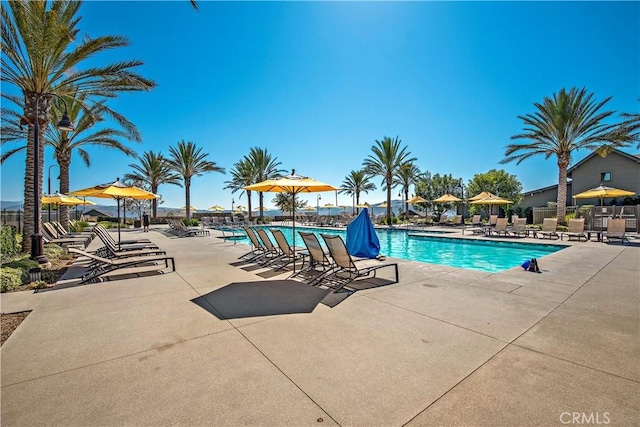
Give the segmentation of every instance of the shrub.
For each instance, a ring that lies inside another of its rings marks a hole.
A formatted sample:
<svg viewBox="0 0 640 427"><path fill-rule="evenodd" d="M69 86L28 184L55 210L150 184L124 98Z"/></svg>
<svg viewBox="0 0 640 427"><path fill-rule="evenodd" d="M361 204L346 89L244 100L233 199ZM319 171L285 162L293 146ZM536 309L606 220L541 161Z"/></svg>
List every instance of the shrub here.
<svg viewBox="0 0 640 427"><path fill-rule="evenodd" d="M73 255L63 248L57 245L53 244L47 244L44 248L44 254L51 260L68 260L73 258Z"/></svg>
<svg viewBox="0 0 640 427"><path fill-rule="evenodd" d="M19 287L22 283L22 276L23 272L20 268L2 267L0 270L0 292L7 292L15 289Z"/></svg>
<svg viewBox="0 0 640 427"><path fill-rule="evenodd" d="M9 259L16 255L20 251L20 247L17 240L16 235L16 229L12 226L0 226L0 255L2 259Z"/></svg>
<svg viewBox="0 0 640 427"><path fill-rule="evenodd" d="M84 229L85 228L89 226L89 223L85 221L76 221L71 227L71 231L76 232L82 232Z"/></svg>
<svg viewBox="0 0 640 427"><path fill-rule="evenodd" d="M32 289L43 289L48 287L48 285L46 281L40 280L41 281L31 282L28 286Z"/></svg>
<svg viewBox="0 0 640 427"><path fill-rule="evenodd" d="M185 226L198 226L199 224L199 222L197 218L187 219L186 218L181 220Z"/></svg>

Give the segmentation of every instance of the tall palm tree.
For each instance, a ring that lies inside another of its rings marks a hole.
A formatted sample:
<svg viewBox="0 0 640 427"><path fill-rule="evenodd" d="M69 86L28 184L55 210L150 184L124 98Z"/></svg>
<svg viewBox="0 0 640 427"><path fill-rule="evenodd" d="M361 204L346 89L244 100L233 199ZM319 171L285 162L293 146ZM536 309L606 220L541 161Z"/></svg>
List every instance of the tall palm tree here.
<svg viewBox="0 0 640 427"><path fill-rule="evenodd" d="M277 169L282 164L265 149L254 147L250 149L250 153L245 157L249 164L253 174L254 184L268 179L272 179L285 172L283 169ZM264 196L262 192L259 192L259 216L262 221L264 206L263 200Z"/></svg>
<svg viewBox="0 0 640 427"><path fill-rule="evenodd" d="M362 192L367 193L376 190L376 185L370 181L371 177L362 169L360 170L352 170L349 175L346 176L340 187L339 193L353 196L355 194L355 204L360 205L360 195ZM356 208L358 214L360 209Z"/></svg>
<svg viewBox="0 0 640 427"><path fill-rule="evenodd" d="M640 113L622 113L621 116L625 119L621 125L622 130L621 132L623 135L628 134L637 143L636 148L640 148Z"/></svg>
<svg viewBox="0 0 640 427"><path fill-rule="evenodd" d="M24 98L24 112L21 122L29 126L24 185L24 215L23 252L30 249L30 238L35 226L33 219L39 204L34 205L34 200L40 200L41 187L35 188L34 166L38 173L38 182L42 181L44 144L40 144L38 156L34 158L33 127L35 120L35 105L39 106L37 119L39 124L48 124L51 118L50 113L54 94L68 99L76 92L89 95L92 100L115 97L120 92L148 90L155 86L154 82L136 74L133 70L142 65L141 61L134 60L111 63L102 66L95 60L100 53L127 46L127 39L119 36L78 37L81 18L78 13L82 2L66 0L49 2L45 0L21 1L11 0L0 4L0 12L2 21L1 48L3 54L0 81L21 93ZM40 126L40 131L43 135L47 126ZM91 57L91 66L84 65Z"/></svg>
<svg viewBox="0 0 640 427"><path fill-rule="evenodd" d="M366 173L370 175L379 176L383 178L382 185L383 189L387 191L387 224L391 224L391 191L394 185L393 180L398 173L402 165L408 162L414 162L417 158L409 157L411 152L407 152L407 146L401 147L401 140L397 137L393 139L385 136L381 141L376 140L372 148L372 153L364 160L363 165Z"/></svg>
<svg viewBox="0 0 640 427"><path fill-rule="evenodd" d="M125 174L123 178L140 182L147 185L152 193L156 194L160 185L164 184L181 185L181 179L179 175L172 170L170 165L165 157L160 153L155 153L151 150L138 157L139 164L129 164L129 167L133 168L135 172ZM153 218L157 218L157 199L152 199L152 214Z"/></svg>
<svg viewBox="0 0 640 427"><path fill-rule="evenodd" d="M509 144L506 148L505 157L500 163L504 164L516 160L518 165L524 160L537 155L542 155L546 159L555 155L559 172L558 177L557 215L559 223L565 223L567 196L567 168L571 161L571 154L580 148L596 151L605 156L612 146L627 146L633 139L631 134L625 132L621 133L619 124L607 124L603 121L612 116L615 111L601 111L601 109L612 97L608 97L599 103L595 99L593 93L587 93L586 89L573 88L568 91L563 88L551 97L545 97L542 103L533 103L537 110L535 113L517 117L524 122L524 133L511 136L512 140L525 139L527 143Z"/></svg>
<svg viewBox="0 0 640 427"><path fill-rule="evenodd" d="M246 190L243 188L254 183L255 183L253 171L247 157L244 158L234 164L234 165L230 172L232 177L230 181L225 181L226 186L223 189L232 189L232 194L238 191L245 192L247 196L247 206L249 223L252 219L252 211L251 190Z"/></svg>
<svg viewBox="0 0 640 427"><path fill-rule="evenodd" d="M70 167L73 152L77 152L88 168L91 166L90 155L85 149L88 145L118 150L128 156L135 155L134 151L123 144L121 140L141 141L141 137L135 125L119 114L111 109L102 100L89 106L86 102L86 94L76 93L65 106L59 99L54 99L51 111L52 122L58 122L65 110L75 126L74 133L61 130L51 124L46 128L44 138L44 145L52 147L60 172L60 184L59 191L66 195L70 189ZM20 130L18 122L21 112L7 108L3 112L7 117L6 121L4 115L2 130L3 134L2 143L17 142L18 146L5 152L0 158L1 164L12 156L27 149L24 131ZM69 229L69 215L68 206L59 206L60 221L65 228ZM118 124L120 129L95 125L104 122L107 116ZM19 108L23 110L23 100L19 98L10 98Z"/></svg>
<svg viewBox="0 0 640 427"><path fill-rule="evenodd" d="M403 193L405 202L404 208L405 216L408 209L408 205L407 201L409 197L409 187L415 184L420 177L421 173L418 167L412 162L406 162L400 166L398 172L394 178L394 186L400 186Z"/></svg>
<svg viewBox="0 0 640 427"><path fill-rule="evenodd" d="M171 168L180 175L181 175L184 183L185 193L185 198L186 218L190 220L191 216L190 210L191 206L190 194L191 181L194 176L201 176L207 172L214 172L225 173L225 169L216 165L216 163L206 160L208 153L203 153L201 148L196 147L195 143L181 140L176 147L169 147L170 157L168 161Z"/></svg>

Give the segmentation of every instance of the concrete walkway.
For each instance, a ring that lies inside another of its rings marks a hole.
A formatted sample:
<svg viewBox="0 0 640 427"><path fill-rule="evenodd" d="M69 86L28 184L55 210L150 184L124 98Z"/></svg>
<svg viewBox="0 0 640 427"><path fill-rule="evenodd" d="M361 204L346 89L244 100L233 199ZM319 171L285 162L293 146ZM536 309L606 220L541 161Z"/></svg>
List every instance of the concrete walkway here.
<svg viewBox="0 0 640 427"><path fill-rule="evenodd" d="M62 288L36 293L2 294L2 312L34 310L1 348L2 422L4 426L58 425L63 426L127 425L264 426L342 425L347 426L536 426L578 424L638 425L640 388L640 247L584 241L539 260L544 274L533 274L518 268L494 274L400 260L400 284L377 286L378 282L363 283L357 293L336 295L327 290L287 280L288 273L276 275L270 270L235 264L247 246L220 239L214 231L210 237L177 238L154 232L123 234L123 238L149 237L176 259L177 271L173 273Z"/></svg>

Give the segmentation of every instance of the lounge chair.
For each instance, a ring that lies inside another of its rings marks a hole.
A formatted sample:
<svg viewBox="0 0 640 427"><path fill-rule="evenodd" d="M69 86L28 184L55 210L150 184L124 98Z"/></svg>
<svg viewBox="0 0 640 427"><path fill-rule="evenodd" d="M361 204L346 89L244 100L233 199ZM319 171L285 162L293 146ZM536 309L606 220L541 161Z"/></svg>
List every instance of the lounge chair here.
<svg viewBox="0 0 640 427"><path fill-rule="evenodd" d="M246 253L240 256L239 259L243 259L247 261L251 262L263 256L267 251L263 244L261 242L253 228L246 226L242 228L244 229L252 245L253 249Z"/></svg>
<svg viewBox="0 0 640 427"><path fill-rule="evenodd" d="M543 239L547 237L550 239L554 238L558 239L559 237L557 230L557 224L558 218L544 218L542 228L541 230L536 232L536 235L542 236Z"/></svg>
<svg viewBox="0 0 640 427"><path fill-rule="evenodd" d="M494 228L489 230L489 235L495 234L495 235L499 236L503 235L505 237L509 235L509 231L507 229L508 223L508 219L506 218L497 218L496 224Z"/></svg>
<svg viewBox="0 0 640 427"><path fill-rule="evenodd" d="M587 242L587 237L584 231L584 226L585 220L583 217L578 219L570 219L568 226L568 231L560 234L560 238L562 241L564 236L567 236L569 241L572 238L577 238L579 242L583 236Z"/></svg>
<svg viewBox="0 0 640 427"><path fill-rule="evenodd" d="M439 225L446 225L448 221L448 217L446 213L442 213L439 220L437 223Z"/></svg>
<svg viewBox="0 0 640 427"><path fill-rule="evenodd" d="M528 236L528 232L526 228L526 223L527 219L525 218L517 218L512 228L506 230L512 235L516 237L524 237Z"/></svg>
<svg viewBox="0 0 640 427"><path fill-rule="evenodd" d="M299 232L308 253L308 264L305 268L304 263L300 270L294 273L291 277L295 277L302 274L307 275L309 272L311 275L308 283L313 284L321 280L324 275L333 270L335 266L334 262L323 249L317 237L314 233L306 232ZM321 271L317 270L321 267Z"/></svg>
<svg viewBox="0 0 640 427"><path fill-rule="evenodd" d="M266 250L262 259L257 262L263 265L268 265L274 262L283 257L283 253L275 246L274 246L265 229L263 228L256 228L255 230L263 245Z"/></svg>
<svg viewBox="0 0 640 427"><path fill-rule="evenodd" d="M87 273L82 276L81 283L100 281L101 276L119 269L138 267L147 267L151 265L157 265L158 261L163 261L165 265L164 268L168 268L170 260L172 271L175 271L175 261L173 257L162 255L151 256L131 257L115 259L107 259L94 254L73 248L69 248L69 252L74 253L89 258L92 262L92 266ZM149 271L148 268L144 270Z"/></svg>
<svg viewBox="0 0 640 427"><path fill-rule="evenodd" d="M603 234L603 242L605 237L606 237L609 242L612 239L620 239L622 245L626 239L628 243L630 241L626 235L626 221L623 217L618 219L609 219L607 225L607 230Z"/></svg>
<svg viewBox="0 0 640 427"><path fill-rule="evenodd" d="M95 255L106 258L119 258L143 256L149 256L162 255L166 254L166 251L160 249L154 244L140 244L118 245L116 241L107 233L99 232L96 233L105 246L95 251Z"/></svg>
<svg viewBox="0 0 640 427"><path fill-rule="evenodd" d="M338 284L330 286L337 292L358 278L365 277L375 277L378 269L386 267L393 267L395 274L395 280L391 283L397 283L399 279L397 263L389 263L376 260L354 258L349 254L345 244L341 237L337 235L328 235L320 234L325 242L331 256L335 262L335 270L329 275L322 279L330 277L336 279Z"/></svg>
<svg viewBox="0 0 640 427"><path fill-rule="evenodd" d="M279 270L290 264L302 259L308 255L307 253L303 252L305 248L297 247L292 247L290 246L281 230L277 229L272 229L271 231L275 239L278 246L279 250L282 255L278 261L285 261L275 270Z"/></svg>
<svg viewBox="0 0 640 427"><path fill-rule="evenodd" d="M453 226L458 226L462 225L462 215L455 215L451 220L446 223L446 225Z"/></svg>
<svg viewBox="0 0 640 427"><path fill-rule="evenodd" d="M85 248L91 241L91 239L84 237L57 237L55 230L47 223L43 223L40 231L43 237L44 243L51 243L59 245L66 248L72 246Z"/></svg>
<svg viewBox="0 0 640 427"><path fill-rule="evenodd" d="M477 235L486 234L487 230L487 228L482 224L481 219L481 215L474 215L472 218L471 223L469 227L465 227L462 232L464 234L465 231L471 231L473 235Z"/></svg>
<svg viewBox="0 0 640 427"><path fill-rule="evenodd" d="M489 216L488 227L495 227L497 222L498 216L499 215L491 215Z"/></svg>
<svg viewBox="0 0 640 427"><path fill-rule="evenodd" d="M145 238L139 238L141 239L136 239L120 240L119 245L145 245L153 243L149 239ZM111 236L106 228L99 224L98 224L93 228L93 232L97 235L100 233L102 233L104 237L110 240L115 244L117 243ZM158 246L153 245L156 247Z"/></svg>
<svg viewBox="0 0 640 427"><path fill-rule="evenodd" d="M210 231L203 228L190 228L185 225L181 220L175 220L167 219L170 229L173 233L179 237L188 237L199 236L210 235Z"/></svg>
<svg viewBox="0 0 640 427"><path fill-rule="evenodd" d="M93 231L72 232L65 229L60 222L55 222L53 221L49 223L57 230L60 237L80 237L78 236L86 237L92 240L94 236Z"/></svg>

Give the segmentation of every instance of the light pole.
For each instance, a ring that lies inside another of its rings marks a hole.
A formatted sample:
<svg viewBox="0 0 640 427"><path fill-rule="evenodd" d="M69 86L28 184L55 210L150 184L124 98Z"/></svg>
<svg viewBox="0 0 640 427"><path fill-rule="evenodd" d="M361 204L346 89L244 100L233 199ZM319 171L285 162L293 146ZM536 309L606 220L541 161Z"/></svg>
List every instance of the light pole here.
<svg viewBox="0 0 640 427"><path fill-rule="evenodd" d="M462 211L461 213L463 217L463 226L464 224L465 205L464 196L464 187L462 179L460 179L458 187L459 187L461 191L462 207Z"/></svg>
<svg viewBox="0 0 640 427"><path fill-rule="evenodd" d="M51 174L50 172L52 167L60 167L56 164L55 164L48 166L48 186L47 190L49 195L51 195ZM51 222L51 204L48 204L48 221ZM58 222L60 219L58 214L58 216Z"/></svg>
<svg viewBox="0 0 640 427"><path fill-rule="evenodd" d="M39 196L40 191L39 164L40 166L39 153L40 148L39 133L39 101L42 96L53 96L59 98L63 102L65 109L63 116L57 126L60 130L69 131L73 131L74 127L68 116L68 111L66 101L59 95L52 93L40 93L35 97L34 126L34 133L33 137L34 145L34 167L33 171L34 177L33 191L34 213L34 231L31 237L31 259L38 261L39 264L48 264L49 262L43 251L43 237L40 230L41 200Z"/></svg>
<svg viewBox="0 0 640 427"><path fill-rule="evenodd" d="M319 206L320 208L319 203L321 199L321 195L317 195L317 215L321 214L320 213L319 208Z"/></svg>

